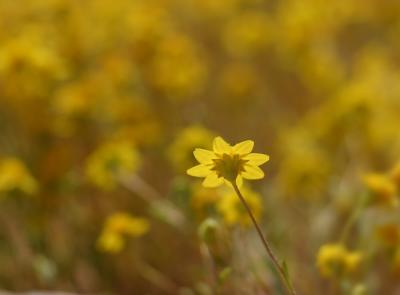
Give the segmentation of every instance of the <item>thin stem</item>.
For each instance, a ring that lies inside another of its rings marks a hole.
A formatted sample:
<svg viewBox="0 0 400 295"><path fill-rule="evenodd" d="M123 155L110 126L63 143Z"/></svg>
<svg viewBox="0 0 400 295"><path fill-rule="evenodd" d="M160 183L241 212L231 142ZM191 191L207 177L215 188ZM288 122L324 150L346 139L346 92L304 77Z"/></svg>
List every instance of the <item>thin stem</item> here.
<svg viewBox="0 0 400 295"><path fill-rule="evenodd" d="M170 201L167 199L162 197L162 195L144 180L136 174L131 174L129 175L123 175L117 178L117 179L121 185L131 192L135 193L145 201L149 203L151 207L154 214L161 214L161 217L171 225L179 229L182 229L185 222L185 217L181 210Z"/></svg>
<svg viewBox="0 0 400 295"><path fill-rule="evenodd" d="M282 280L288 291L290 295L296 295L296 292L291 283L283 267L279 263L277 258L274 254L266 238L262 232L250 208L245 199L241 193L235 181L231 182L235 191L242 203L250 217L265 248L276 269L280 275Z"/></svg>
<svg viewBox="0 0 400 295"><path fill-rule="evenodd" d="M173 281L168 277L157 269L145 262L139 259L135 262L137 263L139 268L140 268L139 274L145 279L161 290L168 294L176 294L177 288L177 287Z"/></svg>
<svg viewBox="0 0 400 295"><path fill-rule="evenodd" d="M368 199L368 195L367 194L363 194L359 199L357 204L354 210L350 216L349 217L344 226L340 237L340 241L344 243L348 237L354 225L358 219L364 208L367 203Z"/></svg>

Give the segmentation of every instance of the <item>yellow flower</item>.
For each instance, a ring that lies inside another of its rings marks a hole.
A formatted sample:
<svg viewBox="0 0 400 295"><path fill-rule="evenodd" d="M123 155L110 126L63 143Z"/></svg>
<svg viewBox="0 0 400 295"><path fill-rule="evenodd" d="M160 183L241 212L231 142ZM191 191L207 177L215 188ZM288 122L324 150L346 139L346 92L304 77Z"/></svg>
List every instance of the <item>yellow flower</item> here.
<svg viewBox="0 0 400 295"><path fill-rule="evenodd" d="M259 11L247 11L238 15L230 21L226 23L224 30L223 28L222 42L228 52L236 56L250 56L265 51L271 39L271 22L267 14Z"/></svg>
<svg viewBox="0 0 400 295"><path fill-rule="evenodd" d="M317 257L317 265L319 269L321 274L325 277L337 277L345 275L356 271L362 259L362 254L358 251L350 251L346 249L344 245L340 244L327 244L322 246L319 250Z"/></svg>
<svg viewBox="0 0 400 295"><path fill-rule="evenodd" d="M232 225L239 224L243 226L251 226L251 220L248 214L240 200L234 192L230 191L221 196L217 205L217 209L222 215L224 220L227 225ZM262 205L261 198L259 194L247 188L243 188L242 190L244 197L256 219L259 220L261 216L262 212Z"/></svg>
<svg viewBox="0 0 400 295"><path fill-rule="evenodd" d="M100 236L97 242L98 249L103 252L116 253L120 252L124 247L125 245L125 241L121 235L117 233L111 232L105 232L100 235Z"/></svg>
<svg viewBox="0 0 400 295"><path fill-rule="evenodd" d="M19 190L27 194L33 194L38 190L38 185L36 181L30 174L23 163L19 160L15 158L9 157L11 158L6 158L0 161L0 193L5 192L10 192L15 190Z"/></svg>
<svg viewBox="0 0 400 295"><path fill-rule="evenodd" d="M212 141L214 137L213 133L207 129L199 125L192 125L187 127L180 131L168 149L168 157L174 167L178 171L185 171L188 166L196 164L193 158L193 150L198 147L209 149L212 145Z"/></svg>
<svg viewBox="0 0 400 295"><path fill-rule="evenodd" d="M391 170L390 174L391 178L394 182L399 190L400 190L400 162L395 165L395 167Z"/></svg>
<svg viewBox="0 0 400 295"><path fill-rule="evenodd" d="M399 202L397 195L397 189L395 184L387 175L383 174L370 173L372 174L365 175L363 179L365 184L367 187L373 199L372 200L373 203L381 205L387 205L393 207L398 206Z"/></svg>
<svg viewBox="0 0 400 295"><path fill-rule="evenodd" d="M122 250L125 245L124 235L134 237L139 237L143 235L149 231L150 223L144 218L140 218L134 217L129 214L122 212L118 212L113 214L108 218L106 222L103 230L97 242L97 245L100 250L105 252L116 253Z"/></svg>
<svg viewBox="0 0 400 295"><path fill-rule="evenodd" d="M190 98L202 91L207 75L207 69L204 58L200 53L194 41L188 37L180 34L169 34L163 41L158 44L156 53L151 64L149 65L148 72L149 79L153 86L167 97L173 100L185 100Z"/></svg>
<svg viewBox="0 0 400 295"><path fill-rule="evenodd" d="M188 174L195 177L205 177L203 184L204 187L216 187L222 185L224 182L228 184L235 181L240 186L242 182L242 178L253 180L256 179L260 179L264 177L264 172L258 167L269 160L269 156L264 154L256 153L251 153L254 145L254 141L248 140L244 141L232 146L227 143L220 137L216 137L213 142L213 151L197 148L193 153L200 165L195 166L187 170Z"/></svg>
<svg viewBox="0 0 400 295"><path fill-rule="evenodd" d="M381 225L381 226L377 228L376 233L377 237L385 244L388 246L396 247L394 246L400 245L400 225L391 223L389 224Z"/></svg>
<svg viewBox="0 0 400 295"><path fill-rule="evenodd" d="M198 219L201 220L208 215L213 211L215 205L221 197L221 192L217 189L207 189L200 185L201 184L196 183L193 188L193 191L191 199L191 204L194 211Z"/></svg>
<svg viewBox="0 0 400 295"><path fill-rule="evenodd" d="M260 90L259 84L260 84L259 74L257 72L251 65L252 64L238 63L237 62L229 65L224 68L219 82L222 96L227 99L231 100L236 100L236 102L241 102L257 95Z"/></svg>
<svg viewBox="0 0 400 295"><path fill-rule="evenodd" d="M102 145L90 155L87 161L86 172L88 177L93 183L104 189L113 189L116 185L116 177L122 174L135 172L138 168L139 164L139 155L133 146L128 142L122 141L120 142L109 142Z"/></svg>

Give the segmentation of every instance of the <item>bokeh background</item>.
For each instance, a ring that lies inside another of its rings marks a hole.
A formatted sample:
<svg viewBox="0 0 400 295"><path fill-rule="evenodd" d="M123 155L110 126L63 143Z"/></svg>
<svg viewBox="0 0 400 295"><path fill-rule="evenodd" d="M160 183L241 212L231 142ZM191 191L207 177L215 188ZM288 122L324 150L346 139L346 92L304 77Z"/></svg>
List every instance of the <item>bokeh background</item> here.
<svg viewBox="0 0 400 295"><path fill-rule="evenodd" d="M255 151L269 154L272 160L263 167L266 176L263 180L246 184L244 193L278 256L287 263L290 275L299 294L400 294L400 218L398 204L400 177L400 2L395 0L163 0L0 0L0 289L11 291L56 290L90 294L168 294L191 295L226 294L283 294L284 290L240 204L229 188L206 189L185 173L195 162L192 152L195 147L210 148L213 137L219 135L232 143L247 139L255 140Z"/></svg>

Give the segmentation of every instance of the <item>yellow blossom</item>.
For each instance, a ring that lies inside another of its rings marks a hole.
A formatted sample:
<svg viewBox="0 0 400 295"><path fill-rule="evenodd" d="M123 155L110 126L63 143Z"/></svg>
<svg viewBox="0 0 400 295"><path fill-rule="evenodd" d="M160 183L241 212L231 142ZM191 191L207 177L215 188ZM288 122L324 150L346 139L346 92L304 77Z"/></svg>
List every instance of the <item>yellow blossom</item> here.
<svg viewBox="0 0 400 295"><path fill-rule="evenodd" d="M125 241L121 234L112 232L105 232L100 235L100 236L97 242L97 247L98 245L99 250L106 252L113 253L117 253L121 251L124 247L125 245Z"/></svg>
<svg viewBox="0 0 400 295"><path fill-rule="evenodd" d="M391 178L394 182L399 190L400 190L400 161L399 163L395 165L395 167L391 170L390 174Z"/></svg>
<svg viewBox="0 0 400 295"><path fill-rule="evenodd" d="M389 223L391 224L386 224L381 226L377 228L376 233L377 237L384 243L389 246L395 246L400 245L400 225Z"/></svg>
<svg viewBox="0 0 400 295"><path fill-rule="evenodd" d="M109 142L102 145L95 150L88 158L86 166L86 173L90 180L95 184L104 189L113 189L116 185L116 177L122 174L131 173L135 172L138 168L139 164L139 156L136 150L131 143L122 141L120 142Z"/></svg>
<svg viewBox="0 0 400 295"><path fill-rule="evenodd" d="M344 245L340 244L324 244L319 250L317 257L317 265L319 269L321 274L325 277L338 277L352 273L356 271L360 264L362 259L362 253L358 251L349 251Z"/></svg>
<svg viewBox="0 0 400 295"><path fill-rule="evenodd" d="M226 24L223 33L222 40L228 52L233 55L244 56L250 56L256 54L265 50L271 39L271 27L270 20L267 14L257 11L249 11L239 15Z"/></svg>
<svg viewBox="0 0 400 295"><path fill-rule="evenodd" d="M199 51L192 40L186 36L178 34L170 34L157 47L158 50L149 68L149 80L155 88L169 98L178 100L183 99L187 99L198 93L202 90L207 74L207 68L204 59L198 51Z"/></svg>
<svg viewBox="0 0 400 295"><path fill-rule="evenodd" d="M232 146L226 142L220 137L216 137L213 142L213 151L198 148L194 150L193 154L200 164L187 170L188 174L195 177L205 177L205 178L202 184L206 187L216 187L221 185L224 183L230 183L234 181L240 186L243 178L252 180L264 178L264 172L258 167L269 160L269 156L264 154L256 153L251 153L254 145L254 141L248 140L244 141Z"/></svg>
<svg viewBox="0 0 400 295"><path fill-rule="evenodd" d="M28 171L24 164L19 160L15 158L11 157L0 160L0 193L5 192L10 192L15 190L19 190L25 193L29 194L33 194L38 190L38 185L35 179L31 175Z"/></svg>
<svg viewBox="0 0 400 295"><path fill-rule="evenodd" d="M212 142L214 135L211 131L199 125L192 125L185 128L178 133L175 139L172 143L168 149L168 156L175 169L179 171L185 171L188 166L196 164L195 163L192 152L196 147L205 148L209 148L212 146Z"/></svg>
<svg viewBox="0 0 400 295"><path fill-rule="evenodd" d="M198 218L202 219L208 215L213 210L215 205L221 197L221 192L216 189L207 189L200 185L201 184L197 184L193 186L193 191L191 200L191 204Z"/></svg>
<svg viewBox="0 0 400 295"><path fill-rule="evenodd" d="M251 65L247 64L239 63L233 63L224 68L221 74L220 83L221 92L223 97L225 97L231 101L236 100L242 102L250 97L254 97L259 89L258 85L262 83L260 83L259 75L255 69Z"/></svg>
<svg viewBox="0 0 400 295"><path fill-rule="evenodd" d="M399 203L397 195L397 190L396 186L393 182L387 175L383 174L372 173L364 176L364 182L372 196L372 203L383 205L387 205L389 206L396 207Z"/></svg>
<svg viewBox="0 0 400 295"><path fill-rule="evenodd" d="M232 225L239 224L245 226L251 226L251 220L248 214L240 200L237 196L233 191L227 191L220 199L217 205L217 209L222 215L224 220L227 225ZM242 192L246 201L250 208L256 220L260 219L262 212L262 206L261 197L258 193L253 191L248 188L242 188Z"/></svg>
<svg viewBox="0 0 400 295"><path fill-rule="evenodd" d="M106 221L105 225L101 234L97 242L97 245L100 250L105 252L116 253L122 250L125 245L125 241L124 236L139 237L143 235L149 231L150 223L144 218L140 218L134 217L127 213L122 212L118 212L111 215Z"/></svg>

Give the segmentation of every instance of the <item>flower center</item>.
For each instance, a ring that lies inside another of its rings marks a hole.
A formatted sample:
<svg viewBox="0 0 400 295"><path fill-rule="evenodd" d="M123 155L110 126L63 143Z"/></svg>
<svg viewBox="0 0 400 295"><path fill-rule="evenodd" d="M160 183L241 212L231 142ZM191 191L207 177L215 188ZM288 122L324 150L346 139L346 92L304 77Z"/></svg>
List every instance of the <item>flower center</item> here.
<svg viewBox="0 0 400 295"><path fill-rule="evenodd" d="M215 166L211 169L217 172L218 177L222 177L230 181L234 181L237 177L240 172L244 171L244 165L247 161L240 158L240 156L236 154L235 155L223 154L221 158L213 160Z"/></svg>

